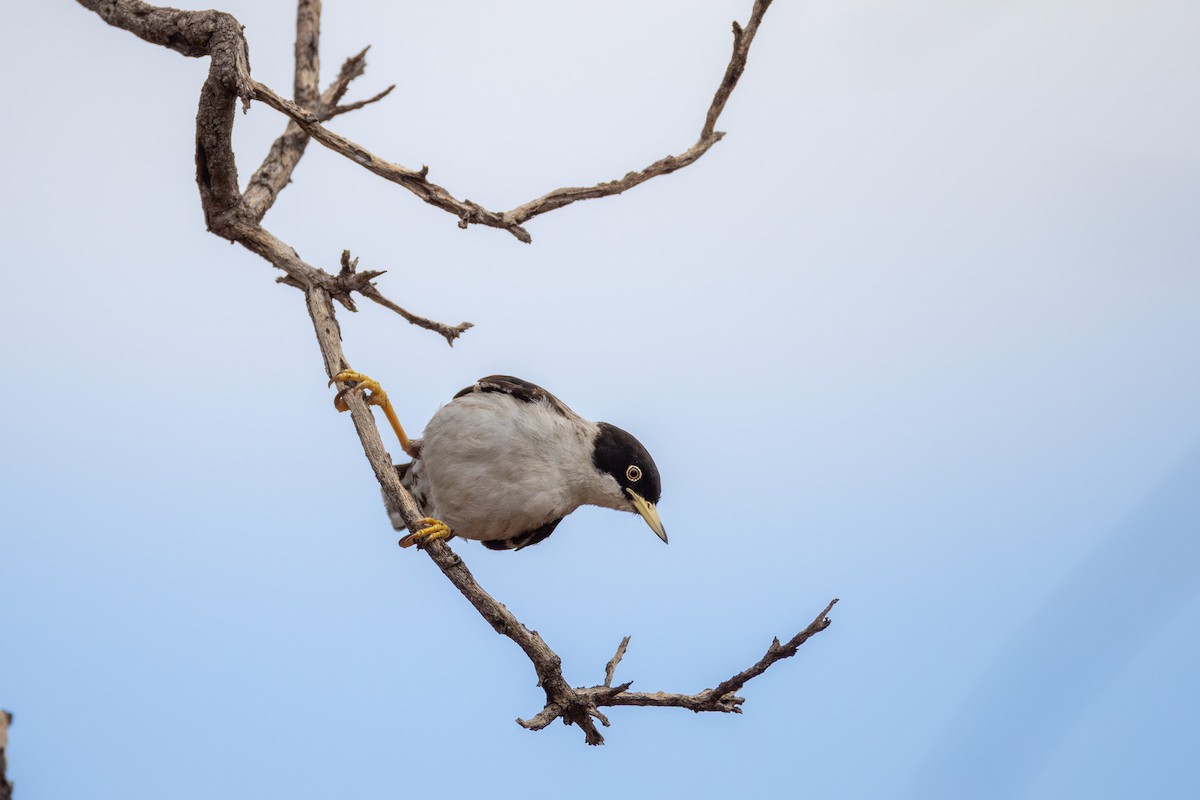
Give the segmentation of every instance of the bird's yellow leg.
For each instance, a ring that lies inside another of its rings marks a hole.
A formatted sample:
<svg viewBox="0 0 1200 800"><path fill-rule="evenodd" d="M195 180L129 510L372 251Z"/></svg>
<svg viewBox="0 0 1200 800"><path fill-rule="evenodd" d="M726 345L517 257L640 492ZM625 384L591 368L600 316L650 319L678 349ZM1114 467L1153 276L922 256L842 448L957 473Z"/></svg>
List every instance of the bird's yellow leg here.
<svg viewBox="0 0 1200 800"><path fill-rule="evenodd" d="M361 373L351 370L342 370L329 381L329 386L336 382L351 384L338 392L334 399L335 408L340 412L349 410L343 396L348 393L363 392L363 400L370 405L376 405L382 408L405 453L413 455L411 441L405 432L386 393L377 381Z"/></svg>
<svg viewBox="0 0 1200 800"><path fill-rule="evenodd" d="M419 520L425 527L402 538L399 543L401 547L406 548L418 544L426 543L441 539L449 539L452 535L452 531L446 523L430 517L426 517Z"/></svg>

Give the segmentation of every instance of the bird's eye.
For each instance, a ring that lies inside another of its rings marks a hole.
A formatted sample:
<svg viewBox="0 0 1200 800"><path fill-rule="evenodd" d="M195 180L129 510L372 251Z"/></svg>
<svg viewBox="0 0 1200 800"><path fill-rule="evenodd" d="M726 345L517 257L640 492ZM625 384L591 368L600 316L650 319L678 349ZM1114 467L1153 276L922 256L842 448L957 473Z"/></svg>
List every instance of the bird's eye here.
<svg viewBox="0 0 1200 800"><path fill-rule="evenodd" d="M642 475L642 470L635 465L630 465L626 471L626 476L629 481L635 482L641 479Z"/></svg>

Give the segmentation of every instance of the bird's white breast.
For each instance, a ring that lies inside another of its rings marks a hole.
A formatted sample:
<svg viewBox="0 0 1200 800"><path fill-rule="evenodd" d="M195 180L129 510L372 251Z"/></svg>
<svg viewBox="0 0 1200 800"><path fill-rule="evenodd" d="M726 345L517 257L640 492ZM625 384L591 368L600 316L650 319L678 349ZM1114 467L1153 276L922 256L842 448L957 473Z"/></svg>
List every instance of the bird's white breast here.
<svg viewBox="0 0 1200 800"><path fill-rule="evenodd" d="M544 402L524 402L502 392L483 392L464 395L440 409L428 424L420 445L420 466L429 501L425 512L446 522L457 535L484 540L508 538L560 518L586 503L608 505L621 495L615 481L599 473L592 463L592 445L598 429L596 424L573 415L567 417Z"/></svg>

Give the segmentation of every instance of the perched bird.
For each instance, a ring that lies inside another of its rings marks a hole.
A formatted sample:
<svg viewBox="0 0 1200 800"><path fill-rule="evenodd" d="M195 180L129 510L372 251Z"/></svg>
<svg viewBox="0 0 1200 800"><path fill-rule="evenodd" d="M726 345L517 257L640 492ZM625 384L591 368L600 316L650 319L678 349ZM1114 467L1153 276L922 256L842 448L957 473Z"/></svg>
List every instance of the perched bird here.
<svg viewBox="0 0 1200 800"><path fill-rule="evenodd" d="M518 549L546 540L565 516L585 504L638 513L665 544L667 536L655 506L661 495L660 475L650 454L636 438L612 424L585 420L543 388L512 376L488 376L459 392L431 418L421 439L409 440L379 382L347 369L330 380L351 384L336 395L335 407L348 410L342 398L347 391L367 391L366 402L382 407L412 463L396 465L402 483L428 516L422 521L427 527L400 540L402 546L455 535L480 541L491 550ZM388 511L396 530L406 529L398 509L389 506Z"/></svg>

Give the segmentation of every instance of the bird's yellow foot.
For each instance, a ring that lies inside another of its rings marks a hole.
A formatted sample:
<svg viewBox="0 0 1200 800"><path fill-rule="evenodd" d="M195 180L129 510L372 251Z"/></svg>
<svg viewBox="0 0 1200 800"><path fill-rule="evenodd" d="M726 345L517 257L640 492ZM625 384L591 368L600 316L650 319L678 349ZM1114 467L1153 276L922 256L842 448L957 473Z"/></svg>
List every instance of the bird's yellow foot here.
<svg viewBox="0 0 1200 800"><path fill-rule="evenodd" d="M419 520L425 527L416 532L402 538L399 543L401 547L406 548L418 544L424 544L441 539L448 539L453 535L451 529L442 521L428 517Z"/></svg>
<svg viewBox="0 0 1200 800"><path fill-rule="evenodd" d="M389 402L386 392L382 388L379 382L362 373L348 369L340 372L331 378L328 385L338 382L346 383L351 385L341 390L335 395L334 402L335 407L340 413L350 410L343 397L348 393L363 392L370 392L362 397L366 403L381 406L383 406Z"/></svg>
<svg viewBox="0 0 1200 800"><path fill-rule="evenodd" d="M334 402L335 408L340 412L348 411L349 407L345 401L345 395L362 392L364 401L369 405L376 405L382 408L405 453L416 458L413 443L406 434L391 404L387 394L376 380L354 370L346 369L333 376L328 385L338 382L350 384L335 395Z"/></svg>

